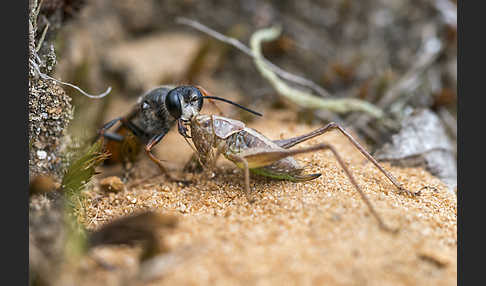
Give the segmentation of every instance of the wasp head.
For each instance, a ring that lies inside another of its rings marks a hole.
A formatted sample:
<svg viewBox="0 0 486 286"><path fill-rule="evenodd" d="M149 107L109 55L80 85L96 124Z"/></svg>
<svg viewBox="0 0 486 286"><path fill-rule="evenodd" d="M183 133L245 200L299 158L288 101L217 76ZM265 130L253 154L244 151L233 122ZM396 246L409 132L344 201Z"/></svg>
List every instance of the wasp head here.
<svg viewBox="0 0 486 286"><path fill-rule="evenodd" d="M165 100L165 104L169 112L174 118L183 120L184 121L190 121L194 116L198 114L202 108L203 104L203 95L200 90L196 87L192 86L179 86L169 91Z"/></svg>
<svg viewBox="0 0 486 286"><path fill-rule="evenodd" d="M203 99L213 99L222 101L233 105L259 116L263 116L261 114L231 101L226 99L209 95L205 89L199 86L179 86L168 92L165 102L166 107L170 114L178 121L179 131L183 136L188 137L184 126L184 122L191 121L194 117L198 115L203 105Z"/></svg>

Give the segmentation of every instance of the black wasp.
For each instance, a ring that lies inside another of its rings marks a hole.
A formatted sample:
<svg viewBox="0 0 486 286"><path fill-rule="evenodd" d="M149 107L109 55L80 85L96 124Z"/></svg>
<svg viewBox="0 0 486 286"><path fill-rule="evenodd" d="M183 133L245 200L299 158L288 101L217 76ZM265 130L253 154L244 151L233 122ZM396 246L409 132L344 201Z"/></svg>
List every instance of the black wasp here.
<svg viewBox="0 0 486 286"><path fill-rule="evenodd" d="M128 163L133 163L143 147L148 157L158 166L162 173L170 177L169 173L161 161L153 155L151 151L154 146L159 143L174 125L178 122L178 132L187 137L189 137L185 128L180 118L189 118L193 115L199 113L203 106L203 99L213 99L223 101L232 104L257 115L262 115L226 99L209 95L205 89L199 86L186 85L182 86L173 86L165 85L153 89L139 97L136 105L128 115L116 118L104 124L98 132L98 137L102 136L108 140L106 147L111 156L107 163L123 163L125 170ZM120 125L111 132L109 130L120 121ZM172 115L177 115L177 118Z"/></svg>

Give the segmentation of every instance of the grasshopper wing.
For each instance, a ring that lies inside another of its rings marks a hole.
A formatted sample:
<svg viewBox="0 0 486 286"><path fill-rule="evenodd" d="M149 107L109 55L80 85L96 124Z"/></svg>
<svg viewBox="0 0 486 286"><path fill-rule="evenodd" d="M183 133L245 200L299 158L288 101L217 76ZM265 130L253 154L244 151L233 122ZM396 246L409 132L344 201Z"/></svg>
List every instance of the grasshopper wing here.
<svg viewBox="0 0 486 286"><path fill-rule="evenodd" d="M221 138L222 139L226 139L233 134L245 129L245 125L243 122L224 117L218 116L213 115L213 121L214 131L217 137Z"/></svg>
<svg viewBox="0 0 486 286"><path fill-rule="evenodd" d="M289 156L288 151L282 148L273 149L256 148L250 151L245 151L240 154L248 163L250 170L254 173L273 178L294 181L296 182L301 181L306 181L318 178L322 174L302 174L303 169L299 165L295 159Z"/></svg>

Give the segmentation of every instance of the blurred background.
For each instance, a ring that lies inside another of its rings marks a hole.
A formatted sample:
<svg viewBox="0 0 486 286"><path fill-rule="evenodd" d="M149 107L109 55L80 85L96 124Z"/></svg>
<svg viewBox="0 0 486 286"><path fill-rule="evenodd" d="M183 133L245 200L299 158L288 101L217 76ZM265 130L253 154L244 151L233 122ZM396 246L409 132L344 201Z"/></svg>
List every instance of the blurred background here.
<svg viewBox="0 0 486 286"><path fill-rule="evenodd" d="M379 151L396 134L403 130L402 137L421 136L407 133L403 121L419 111L426 110L425 118L417 118L425 133L443 129L441 134L420 139L439 137L442 142L421 142L413 152L405 154L381 154L381 160L409 157L416 157L433 149L441 149L439 159L420 159L430 165L455 165L457 86L457 37L456 2L451 0L406 0L400 1L366 0L361 1L339 0L313 1L194 1L78 0L62 1L43 1L41 9L44 13L38 24L40 30L50 22L42 49L50 50L52 43L58 60L52 76L77 85L90 93L102 92L110 85L114 90L103 99L94 100L79 95L72 89L66 88L74 107L74 116L69 126L70 133L79 138L89 137L106 121L129 111L138 96L156 86L164 84L200 84L215 95L235 100L249 107L263 111L270 109L289 109L295 111L295 120L311 124L318 124L335 121L354 130L368 144L372 151ZM177 17L183 17L196 21L248 46L251 35L259 29L277 25L282 26L282 34L274 41L263 44L263 56L283 69L313 82L327 93L323 96L305 86L287 82L291 86L323 98L356 98L372 103L385 112L387 120L377 120L362 112L339 113L321 109L308 110L282 97L258 71L251 57L237 49L191 27L176 22ZM251 116L239 115L239 119L252 120ZM447 170L449 178L455 170Z"/></svg>
<svg viewBox="0 0 486 286"><path fill-rule="evenodd" d="M251 59L240 51L216 40L192 28L176 23L175 18L182 16L194 20L247 44L252 33L259 29L273 25L282 25L282 35L275 41L264 45L263 54L271 61L286 70L311 80L325 89L334 97L357 97L389 110L396 103L395 109L406 110L405 106L429 108L452 121L456 115L457 55L456 3L451 0L391 1L367 0L358 2L345 0L309 1L192 1L123 0L115 1L65 0L45 0L40 8L43 15L38 24L40 31L50 22L42 49L49 50L52 42L58 59L54 75L58 78L73 83L88 91L104 91L108 85L113 87L113 92L100 103L80 96L71 96L77 112L72 124L74 132L78 132L78 123L82 121L83 131L97 128L112 100L133 98L153 87L162 84L187 83L211 81L234 91L242 97L241 101L248 105L269 107L278 105L280 100L271 86L257 71ZM306 120L344 120L353 125L353 114L343 115L321 113ZM382 141L376 133L366 129L365 135L376 144ZM402 82L392 96L386 94Z"/></svg>

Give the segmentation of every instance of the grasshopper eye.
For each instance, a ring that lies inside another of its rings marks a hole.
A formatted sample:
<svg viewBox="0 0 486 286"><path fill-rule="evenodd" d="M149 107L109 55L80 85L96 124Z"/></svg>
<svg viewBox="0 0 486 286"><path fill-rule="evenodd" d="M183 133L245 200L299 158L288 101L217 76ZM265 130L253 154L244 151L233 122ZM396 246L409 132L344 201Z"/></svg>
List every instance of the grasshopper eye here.
<svg viewBox="0 0 486 286"><path fill-rule="evenodd" d="M180 104L179 96L177 92L177 90L171 90L167 95L165 100L165 104L167 109L172 116L177 119L181 118L182 113L181 102Z"/></svg>

